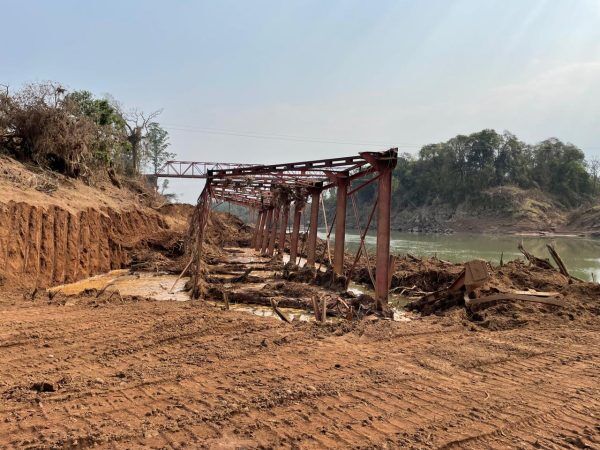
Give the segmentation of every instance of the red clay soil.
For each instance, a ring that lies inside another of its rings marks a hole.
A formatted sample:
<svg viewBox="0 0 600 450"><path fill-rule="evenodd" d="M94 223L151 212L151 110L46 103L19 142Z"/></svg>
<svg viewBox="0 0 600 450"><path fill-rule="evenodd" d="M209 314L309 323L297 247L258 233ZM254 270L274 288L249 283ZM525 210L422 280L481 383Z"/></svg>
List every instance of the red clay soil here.
<svg viewBox="0 0 600 450"><path fill-rule="evenodd" d="M89 186L78 180L69 179L34 167L27 167L11 159L0 156L0 279L28 286L35 285L43 287L70 282L115 269L129 266L136 250L148 248L149 241L166 243L176 233L181 240L187 225L187 216L191 210L190 206L170 205L159 208L150 208L153 192L130 182L135 188L117 188L108 181Z"/></svg>
<svg viewBox="0 0 600 450"><path fill-rule="evenodd" d="M40 297L32 303L16 293L0 293L0 400L0 448L13 448L327 448L597 448L600 444L600 385L598 381L600 334L598 324L541 324L494 332L461 322L455 317L428 317L407 322L373 321L322 326L312 323L285 324L273 318L261 318L239 312L224 311L202 302L115 301L101 306L82 299L71 299L64 307Z"/></svg>

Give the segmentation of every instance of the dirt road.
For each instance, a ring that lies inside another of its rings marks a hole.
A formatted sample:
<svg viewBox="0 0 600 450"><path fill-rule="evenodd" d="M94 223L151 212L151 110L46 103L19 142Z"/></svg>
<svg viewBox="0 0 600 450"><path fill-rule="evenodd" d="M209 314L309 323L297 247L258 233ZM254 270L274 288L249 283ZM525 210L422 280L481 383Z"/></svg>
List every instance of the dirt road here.
<svg viewBox="0 0 600 450"><path fill-rule="evenodd" d="M475 448L600 446L600 333L593 327L524 328L493 332L458 323L455 317L431 317L410 322L369 321L350 329L349 325L285 324L273 318L261 318L196 302L124 301L97 305L91 298L75 300L65 305L49 304L44 297L30 303L18 297L0 294L0 448L83 448L96 445L109 448L249 448L448 447Z"/></svg>

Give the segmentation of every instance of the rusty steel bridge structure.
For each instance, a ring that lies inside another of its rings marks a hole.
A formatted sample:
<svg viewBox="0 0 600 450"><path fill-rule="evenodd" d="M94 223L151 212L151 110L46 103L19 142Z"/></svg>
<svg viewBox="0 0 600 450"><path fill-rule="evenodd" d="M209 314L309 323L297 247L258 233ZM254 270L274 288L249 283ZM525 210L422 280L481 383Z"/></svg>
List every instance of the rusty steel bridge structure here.
<svg viewBox="0 0 600 450"><path fill-rule="evenodd" d="M306 266L315 268L319 217L323 192L335 188L336 204L335 212L328 234L327 242L329 250L329 237L335 225L333 258L329 257L334 275L348 280L361 255L366 258L374 288L378 307L383 309L387 303L393 261L390 256L390 216L392 172L397 162L397 148L380 152L365 152L345 157L265 165L179 161L169 161L154 175L158 177L199 178L206 180L198 201L192 224L195 235L195 271L200 272L202 248L211 207L216 202L228 202L246 207L253 213L256 219L251 245L257 252L270 257L285 251L288 224L292 212L292 225L289 250L291 263L296 261L300 251L299 242L301 217L304 208L310 205L310 220L307 238ZM361 237L359 248L349 273L344 273L346 218L349 198L354 208L357 224ZM374 203L364 230L360 225L354 194L371 183L377 183L377 199ZM377 237L374 275L371 271L367 250L364 240L376 211Z"/></svg>
<svg viewBox="0 0 600 450"><path fill-rule="evenodd" d="M247 166L251 166L251 164L228 163L216 162L208 162L186 161L171 160L165 162L153 175L154 177L161 178L173 178L206 179L209 170L215 170L233 168L237 168Z"/></svg>

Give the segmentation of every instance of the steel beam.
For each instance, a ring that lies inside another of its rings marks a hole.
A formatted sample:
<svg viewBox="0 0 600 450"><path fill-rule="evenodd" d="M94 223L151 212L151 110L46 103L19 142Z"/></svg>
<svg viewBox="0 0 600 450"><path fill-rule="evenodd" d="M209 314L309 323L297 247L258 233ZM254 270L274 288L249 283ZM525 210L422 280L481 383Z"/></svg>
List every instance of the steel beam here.
<svg viewBox="0 0 600 450"><path fill-rule="evenodd" d="M294 201L294 207L293 224L292 233L290 241L290 262L295 266L296 262L298 251L298 242L302 211L303 207L303 203L298 201Z"/></svg>
<svg viewBox="0 0 600 450"><path fill-rule="evenodd" d="M268 165L242 165L210 163L180 162L170 161L159 174L163 176L196 177L206 177L207 182L201 197L204 201L219 200L249 207L259 211L252 243L255 249L272 256L277 242L281 251L285 250L285 243L289 203L280 218L280 211L275 212L276 193L279 188L284 192L293 191L299 200L295 204L290 253L294 261L299 251L298 245L302 206L308 197L312 197L310 225L307 247L307 266L315 267L320 199L323 191L337 186L336 222L335 227L334 270L339 276L344 274L344 252L347 200L347 195L378 181L379 199L377 207L378 215L376 296L380 308L387 301L389 277L389 236L392 170L397 161L397 149L391 149L385 152L364 152L356 156ZM376 172L378 174L350 191L350 183L354 180Z"/></svg>
<svg viewBox="0 0 600 450"><path fill-rule="evenodd" d="M390 218L391 196L392 168L386 168L381 170L378 182L378 212L377 235L376 274L376 297L379 309L387 304L389 287L390 255Z"/></svg>
<svg viewBox="0 0 600 450"><path fill-rule="evenodd" d="M258 250L258 245L259 239L261 236L261 226L264 221L264 217L263 210L259 210L257 216L254 235L253 236L252 244L251 246L257 250Z"/></svg>
<svg viewBox="0 0 600 450"><path fill-rule="evenodd" d="M249 164L231 163L207 162L185 161L166 161L162 167L158 168L154 174L157 177L180 178L193 178L204 179L208 178L208 171L211 170L235 168L249 166Z"/></svg>
<svg viewBox="0 0 600 450"><path fill-rule="evenodd" d="M347 198L348 184L349 186L348 174L345 174L336 176L336 185L337 189L336 204L335 244L334 251L334 273L340 276L344 274L344 261L345 239L346 218Z"/></svg>
<svg viewBox="0 0 600 450"><path fill-rule="evenodd" d="M271 257L274 255L275 246L276 242L278 227L280 216L280 207L275 207L273 215L273 219L271 225L267 255Z"/></svg>
<svg viewBox="0 0 600 450"><path fill-rule="evenodd" d="M278 251L282 256L285 252L285 245L286 231L289 219L290 203L285 203L282 209L281 218L280 228L279 233L279 238Z"/></svg>
<svg viewBox="0 0 600 450"><path fill-rule="evenodd" d="M268 208L267 212L265 224L263 231L261 247L261 253L266 255L267 251L269 242L270 232L273 216L273 208Z"/></svg>
<svg viewBox="0 0 600 450"><path fill-rule="evenodd" d="M298 171L306 170L311 171L322 169L343 168L343 170L353 170L367 164L362 156L350 156L346 157L306 161L292 163L268 165L259 165L242 167L238 167L215 170L213 174L217 177L235 176L238 175L267 173L271 172Z"/></svg>
<svg viewBox="0 0 600 450"><path fill-rule="evenodd" d="M308 238L308 243L307 260L306 267L314 267L315 265L316 248L318 228L318 219L321 190L316 188L311 190L311 209L310 226Z"/></svg>

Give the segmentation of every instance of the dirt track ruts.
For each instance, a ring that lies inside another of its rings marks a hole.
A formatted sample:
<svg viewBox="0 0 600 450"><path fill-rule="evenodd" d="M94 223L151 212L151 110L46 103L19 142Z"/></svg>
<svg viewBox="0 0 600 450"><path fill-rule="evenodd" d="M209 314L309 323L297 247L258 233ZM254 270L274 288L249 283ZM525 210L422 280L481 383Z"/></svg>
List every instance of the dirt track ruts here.
<svg viewBox="0 0 600 450"><path fill-rule="evenodd" d="M93 307L81 299L80 304L61 306L17 300L0 302L0 392L0 447L37 448L102 446L122 448L219 447L367 447L376 448L419 447L571 447L600 445L600 388L598 384L600 344L598 329L572 327L528 328L491 332L456 323L456 317L428 318L407 323L368 322L347 333L342 327L323 328L307 323L292 325L200 304L144 301ZM32 383L46 380L56 386L56 392L36 393L31 388Z"/></svg>

